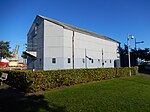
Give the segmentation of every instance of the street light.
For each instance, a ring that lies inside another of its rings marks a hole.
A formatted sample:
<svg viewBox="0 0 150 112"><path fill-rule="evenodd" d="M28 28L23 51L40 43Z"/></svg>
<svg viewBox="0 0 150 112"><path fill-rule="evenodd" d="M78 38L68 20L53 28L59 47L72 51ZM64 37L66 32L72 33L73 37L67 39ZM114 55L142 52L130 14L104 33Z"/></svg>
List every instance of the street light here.
<svg viewBox="0 0 150 112"><path fill-rule="evenodd" d="M137 42L135 37L135 51L137 47L137 44L144 43L144 41Z"/></svg>
<svg viewBox="0 0 150 112"><path fill-rule="evenodd" d="M129 64L128 67L131 68L130 57L130 40L129 42L130 38L133 39L134 39L134 36L133 35L129 35L129 33L127 39L128 51L128 60ZM131 69L130 71L130 77L131 75Z"/></svg>
<svg viewBox="0 0 150 112"><path fill-rule="evenodd" d="M136 59L136 66L138 62L137 59L137 44L140 44L145 42L143 41L137 42L135 37L135 47Z"/></svg>

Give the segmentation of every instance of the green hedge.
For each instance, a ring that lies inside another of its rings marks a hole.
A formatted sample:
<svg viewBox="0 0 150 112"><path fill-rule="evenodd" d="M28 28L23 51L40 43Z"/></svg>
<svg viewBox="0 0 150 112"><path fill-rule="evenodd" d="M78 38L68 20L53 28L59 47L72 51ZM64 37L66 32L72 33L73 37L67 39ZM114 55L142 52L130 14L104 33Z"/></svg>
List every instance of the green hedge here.
<svg viewBox="0 0 150 112"><path fill-rule="evenodd" d="M61 70L57 70L41 71L37 71L21 70L9 70L11 71L5 70L0 70L0 74L2 72L8 73L9 74L6 83L13 87L25 92L34 92L47 90L55 88L62 86L68 86L83 83L94 81L98 81L103 80L110 79L118 77L125 77L129 76L130 70L129 68L99 68L97 69L77 69ZM135 75L137 70L136 68L131 68L132 74L133 75Z"/></svg>

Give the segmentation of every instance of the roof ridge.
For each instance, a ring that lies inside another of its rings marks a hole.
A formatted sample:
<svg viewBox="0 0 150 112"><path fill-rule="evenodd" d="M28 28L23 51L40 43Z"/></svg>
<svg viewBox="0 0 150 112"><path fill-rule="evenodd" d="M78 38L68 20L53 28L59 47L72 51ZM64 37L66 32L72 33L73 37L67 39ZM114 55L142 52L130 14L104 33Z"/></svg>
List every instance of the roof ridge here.
<svg viewBox="0 0 150 112"><path fill-rule="evenodd" d="M44 19L53 23L61 26L65 28L70 30L79 32L85 34L96 37L107 40L113 41L119 43L121 43L113 39L106 36L103 36L94 32L89 31L81 28L79 28L75 26L70 25L56 20L49 18L46 17L41 15L36 15Z"/></svg>

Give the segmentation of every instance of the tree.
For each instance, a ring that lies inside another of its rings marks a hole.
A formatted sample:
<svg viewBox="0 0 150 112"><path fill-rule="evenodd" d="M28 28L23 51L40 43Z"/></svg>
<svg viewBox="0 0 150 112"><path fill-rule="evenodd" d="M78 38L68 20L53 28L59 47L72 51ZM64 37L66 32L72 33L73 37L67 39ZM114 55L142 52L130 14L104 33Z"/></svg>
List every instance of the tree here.
<svg viewBox="0 0 150 112"><path fill-rule="evenodd" d="M137 66L138 65L137 60L138 58L142 60L149 61L150 61L150 48L144 48L146 49L142 49L134 50L136 49L131 49L130 56L131 67L132 66ZM128 67L128 46L126 45L124 45L124 48L120 48L120 52L121 66L124 67Z"/></svg>
<svg viewBox="0 0 150 112"><path fill-rule="evenodd" d="M128 67L128 46L124 44L124 48L121 48L120 46L120 57L121 63L121 67Z"/></svg>
<svg viewBox="0 0 150 112"><path fill-rule="evenodd" d="M23 54L20 56L24 59L27 59L27 55Z"/></svg>
<svg viewBox="0 0 150 112"><path fill-rule="evenodd" d="M2 58L8 58L12 57L10 50L9 52L10 47L10 43L6 41L7 42L1 41L0 42L0 58L4 57Z"/></svg>
<svg viewBox="0 0 150 112"><path fill-rule="evenodd" d="M146 61L150 61L150 49L148 48L143 49L145 50L139 49L138 48L137 54L139 58L143 60L144 59Z"/></svg>

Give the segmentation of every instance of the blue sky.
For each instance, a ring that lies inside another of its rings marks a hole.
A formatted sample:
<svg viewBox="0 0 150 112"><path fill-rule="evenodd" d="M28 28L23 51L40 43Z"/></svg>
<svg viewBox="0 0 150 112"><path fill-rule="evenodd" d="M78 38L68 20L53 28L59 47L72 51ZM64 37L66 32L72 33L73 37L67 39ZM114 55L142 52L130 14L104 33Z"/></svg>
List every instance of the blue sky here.
<svg viewBox="0 0 150 112"><path fill-rule="evenodd" d="M144 44L138 44L137 47L144 48L150 48L150 0L0 0L0 40L6 41L10 41L12 50L16 45L20 45L19 55L25 49L25 45L28 31L31 25L35 18L38 14L75 26L103 35L110 37L120 42L122 46L126 43L127 37L127 33L132 34L136 37L137 41L144 41ZM131 40L131 47L134 48L134 40Z"/></svg>

